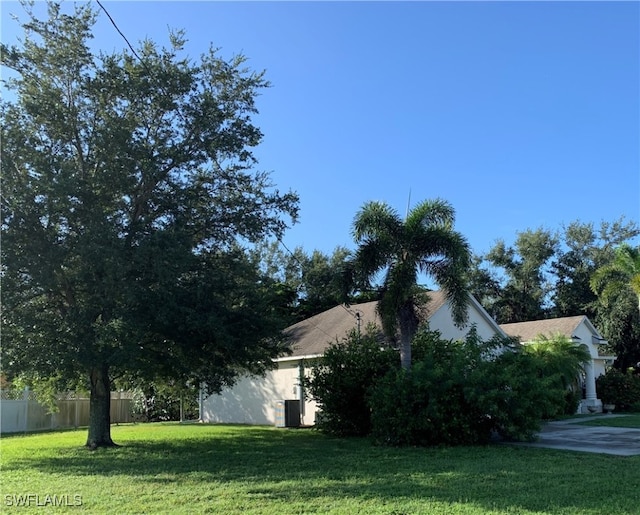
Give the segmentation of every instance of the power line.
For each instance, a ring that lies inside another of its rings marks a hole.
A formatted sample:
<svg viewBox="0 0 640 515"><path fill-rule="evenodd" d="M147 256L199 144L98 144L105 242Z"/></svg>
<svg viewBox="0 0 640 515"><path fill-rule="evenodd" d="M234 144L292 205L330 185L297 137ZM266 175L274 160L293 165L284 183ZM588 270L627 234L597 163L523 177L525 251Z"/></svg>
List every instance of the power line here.
<svg viewBox="0 0 640 515"><path fill-rule="evenodd" d="M109 19L116 30L121 36L127 44L134 55L146 68L146 65L123 33L119 28L110 14L99 0L95 0L99 6L104 12ZM150 71L147 67L147 72L151 73Z"/></svg>

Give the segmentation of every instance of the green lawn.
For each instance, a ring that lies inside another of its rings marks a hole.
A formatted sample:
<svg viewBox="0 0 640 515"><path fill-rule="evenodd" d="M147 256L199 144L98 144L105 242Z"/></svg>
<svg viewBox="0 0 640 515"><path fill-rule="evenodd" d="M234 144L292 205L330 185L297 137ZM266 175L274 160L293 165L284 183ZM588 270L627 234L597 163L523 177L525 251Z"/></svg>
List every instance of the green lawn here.
<svg viewBox="0 0 640 515"><path fill-rule="evenodd" d="M640 457L622 457L497 445L484 447L395 449L372 446L367 439L335 439L310 430L291 430L260 427L164 424L114 426L112 435L123 447L92 452L83 448L86 431L72 431L3 438L1 443L1 513L45 513L86 512L94 514L127 513L301 514L305 513L366 514L469 514L528 513L573 514L638 513L640 502ZM10 506L18 496L32 494L30 508ZM81 500L82 506L52 507L50 495L71 505ZM50 504L46 509L35 504Z"/></svg>
<svg viewBox="0 0 640 515"><path fill-rule="evenodd" d="M600 416L597 418L580 422L581 425L608 426L634 428L640 428L640 414L635 413L633 414L626 414L622 416L609 416L605 414Z"/></svg>

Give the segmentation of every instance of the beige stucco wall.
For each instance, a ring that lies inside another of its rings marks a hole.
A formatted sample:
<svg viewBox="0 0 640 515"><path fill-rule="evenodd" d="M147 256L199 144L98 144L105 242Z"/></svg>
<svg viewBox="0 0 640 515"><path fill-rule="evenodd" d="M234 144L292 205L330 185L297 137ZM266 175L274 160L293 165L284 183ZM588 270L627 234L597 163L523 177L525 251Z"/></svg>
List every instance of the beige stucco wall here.
<svg viewBox="0 0 640 515"><path fill-rule="evenodd" d="M455 340L464 339L468 333L471 327L475 324L477 329L478 335L483 341L489 340L496 335L496 326L475 309L471 308L468 311L469 318L467 324L460 328L456 327L453 322L451 315L451 311L447 303L429 317L429 328L439 330L443 339L448 340Z"/></svg>
<svg viewBox="0 0 640 515"><path fill-rule="evenodd" d="M225 389L221 394L212 395L204 400L201 418L204 422L221 423L238 423L260 425L274 425L276 421L276 404L278 400L300 399L299 378L299 360L278 362L278 369L269 371L265 377L244 377L232 388ZM305 425L313 425L316 409L316 403L306 398L302 410L301 423ZM310 369L306 366L303 371L306 375L310 374Z"/></svg>

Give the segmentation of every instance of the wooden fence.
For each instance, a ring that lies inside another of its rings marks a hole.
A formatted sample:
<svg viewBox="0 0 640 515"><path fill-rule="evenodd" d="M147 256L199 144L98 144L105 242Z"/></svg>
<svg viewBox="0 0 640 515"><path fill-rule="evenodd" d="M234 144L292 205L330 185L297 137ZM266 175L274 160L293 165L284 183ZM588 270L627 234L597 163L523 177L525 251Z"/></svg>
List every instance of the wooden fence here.
<svg viewBox="0 0 640 515"><path fill-rule="evenodd" d="M59 396L56 402L57 410L53 413L37 401L33 392L26 388L18 393L4 390L0 391L0 433L9 433L70 428L85 426L89 425L89 398L82 394L68 393ZM112 423L125 423L134 421L132 413L132 394L128 392L112 392L110 412Z"/></svg>

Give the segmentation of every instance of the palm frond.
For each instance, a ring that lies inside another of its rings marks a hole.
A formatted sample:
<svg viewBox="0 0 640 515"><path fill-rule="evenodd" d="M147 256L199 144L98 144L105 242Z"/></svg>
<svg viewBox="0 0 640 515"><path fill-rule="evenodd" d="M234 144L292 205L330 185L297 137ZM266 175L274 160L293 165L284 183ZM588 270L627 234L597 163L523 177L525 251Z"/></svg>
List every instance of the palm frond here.
<svg viewBox="0 0 640 515"><path fill-rule="evenodd" d="M392 208L386 203L376 201L372 201L364 204L355 216L353 224L353 236L356 243L360 243L368 239L373 240L387 240L394 236L396 236L402 232L402 221L397 211Z"/></svg>
<svg viewBox="0 0 640 515"><path fill-rule="evenodd" d="M431 200L426 200L419 203L408 213L405 224L409 232L415 231L420 227L431 227L436 226L441 227L452 228L455 217L455 210L447 201L440 199L435 199Z"/></svg>

